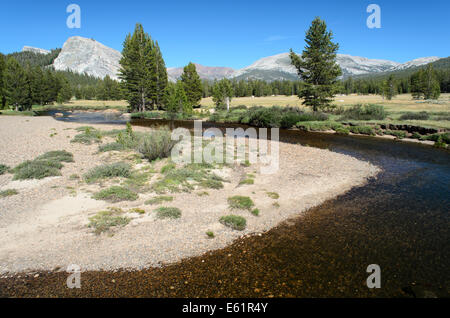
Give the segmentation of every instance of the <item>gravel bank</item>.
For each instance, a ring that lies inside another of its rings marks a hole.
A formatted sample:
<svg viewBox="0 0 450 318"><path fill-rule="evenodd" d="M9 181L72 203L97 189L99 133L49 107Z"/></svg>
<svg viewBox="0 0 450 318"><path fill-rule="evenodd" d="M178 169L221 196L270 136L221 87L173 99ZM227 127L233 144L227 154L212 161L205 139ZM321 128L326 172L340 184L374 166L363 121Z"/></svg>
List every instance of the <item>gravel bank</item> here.
<svg viewBox="0 0 450 318"><path fill-rule="evenodd" d="M97 154L97 145L88 146L69 142L78 132L72 129L84 125L57 121L48 117L0 117L0 138L2 145L0 153L0 163L13 166L51 150L66 150L74 154L75 163L65 163L61 176L37 181L16 182L9 174L0 176L0 189L18 189L18 195L0 199L0 242L0 274L44 270L64 269L71 264L78 264L83 271L94 270L140 269L160 266L186 258L201 255L208 251L223 248L241 236L264 232L290 218L299 216L306 210L366 182L367 178L375 176L380 171L377 167L349 156L309 147L280 143L280 170L274 175L262 175L257 172L257 166L228 168L223 171L229 181L222 190L206 190L210 195L198 196L199 192L175 194L175 200L165 205L181 208L183 218L175 220L160 220L155 217L154 209L158 206L143 205L145 201L153 197L152 193L140 194L138 201L112 204L91 199L92 188L70 177L75 174L80 176L91 168L114 159L110 154ZM143 208L146 214L133 217L131 223L117 231L113 236L93 234L91 229L87 228L88 218L101 210L112 206L124 209ZM235 195L250 196L261 213L257 218L247 211L230 211L226 198ZM219 217L233 213L247 218L247 228L243 231L234 231L220 224ZM255 174L255 184L242 186L238 184L247 173ZM119 126L91 125L103 130L116 129ZM280 199L271 199L266 192L277 192ZM209 239L206 235L206 231L214 231L215 239ZM144 132L148 128L135 128Z"/></svg>

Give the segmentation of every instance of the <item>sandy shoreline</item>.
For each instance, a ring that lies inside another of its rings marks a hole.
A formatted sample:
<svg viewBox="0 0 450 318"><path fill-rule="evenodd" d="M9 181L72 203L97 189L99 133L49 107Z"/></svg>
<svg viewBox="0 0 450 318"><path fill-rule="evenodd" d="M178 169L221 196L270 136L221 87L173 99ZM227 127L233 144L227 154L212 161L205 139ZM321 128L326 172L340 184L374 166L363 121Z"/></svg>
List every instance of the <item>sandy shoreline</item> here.
<svg viewBox="0 0 450 318"><path fill-rule="evenodd" d="M97 145L88 146L69 142L78 133L74 128L86 125L56 121L49 117L0 117L0 163L13 166L52 150L66 150L74 154L75 163L64 163L61 177L21 182L13 181L10 174L0 175L0 190L16 188L20 194L0 199L0 273L17 273L30 271L63 269L72 264L78 264L84 271L91 270L142 269L172 263L188 257L201 255L208 251L223 248L244 235L264 232L293 217L298 217L304 211L366 182L367 178L375 176L380 171L377 167L349 156L310 147L280 143L280 169L275 175L261 175L256 173L255 184L238 186L243 176L256 170L255 166L227 168L224 172L229 180L221 190L206 189L208 196L198 196L199 190L189 193L174 193L175 200L166 205L182 209L182 218L175 220L157 220L153 212L157 206L144 205L145 201L155 196L154 192L142 193L137 201L112 204L90 198L92 189L79 180L73 180L69 177L74 174L81 175L94 166L117 161L118 156L109 153L97 154ZM127 209L142 208L146 211L145 215L134 216L130 224L116 232L114 236L94 235L87 225L89 217L111 206ZM234 195L250 196L260 211L260 217L253 216L247 211L230 211L226 199ZM247 228L243 231L234 231L220 224L219 218L230 213L241 215L247 219ZM102 130L118 129L118 125L90 125ZM267 196L267 192L277 192L281 198L275 200ZM215 239L209 239L206 235L205 231L214 231ZM140 127L135 130L145 131L150 129ZM279 208L272 206L277 201ZM151 180L158 179L156 174Z"/></svg>

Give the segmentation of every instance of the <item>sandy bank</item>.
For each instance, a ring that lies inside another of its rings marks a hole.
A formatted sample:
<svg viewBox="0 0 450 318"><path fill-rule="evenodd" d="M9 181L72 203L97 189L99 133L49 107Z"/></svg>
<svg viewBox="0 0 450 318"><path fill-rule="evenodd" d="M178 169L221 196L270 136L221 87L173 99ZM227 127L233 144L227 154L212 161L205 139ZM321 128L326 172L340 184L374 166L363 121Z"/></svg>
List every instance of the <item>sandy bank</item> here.
<svg viewBox="0 0 450 318"><path fill-rule="evenodd" d="M69 142L78 133L73 128L85 125L60 122L48 117L0 117L0 163L13 166L52 150L66 150L74 154L75 163L65 163L60 177L20 182L12 181L12 176L8 174L0 176L0 190L15 188L20 194L0 199L0 273L65 268L71 264L77 264L84 270L138 269L175 262L181 259L202 254L210 250L222 248L243 235L264 232L290 218L300 216L306 210L366 182L367 178L375 176L379 171L377 167L349 156L310 147L280 143L280 170L274 175L260 175L257 166L225 168L222 172L228 180L222 190L201 189L188 193L173 194L175 200L165 205L182 209L182 218L174 220L161 220L156 218L154 211L157 206L144 205L145 201L155 196L153 192L141 193L137 201L112 204L91 199L91 193L96 189L70 177L75 174L80 176L91 168L104 163L114 162L126 155L111 153L97 154L97 145L88 146ZM133 215L131 223L115 232L113 236L103 235L97 236L87 226L89 217L111 206L124 209L141 208L147 212L142 215ZM231 211L226 198L235 195L250 196L260 211L260 216L254 216L248 211ZM247 228L243 231L235 231L222 225L218 218L228 214L236 214L247 218ZM247 174L255 174L255 182L251 185L238 185ZM91 125L103 130L116 129L119 126ZM279 199L270 198L266 192L275 192L279 194ZM214 231L215 239L209 239L206 235L206 231ZM159 178L159 174L155 173L149 181L149 185ZM204 196L197 195L205 191L209 194ZM144 132L148 128L135 128ZM153 168L160 169L157 163Z"/></svg>

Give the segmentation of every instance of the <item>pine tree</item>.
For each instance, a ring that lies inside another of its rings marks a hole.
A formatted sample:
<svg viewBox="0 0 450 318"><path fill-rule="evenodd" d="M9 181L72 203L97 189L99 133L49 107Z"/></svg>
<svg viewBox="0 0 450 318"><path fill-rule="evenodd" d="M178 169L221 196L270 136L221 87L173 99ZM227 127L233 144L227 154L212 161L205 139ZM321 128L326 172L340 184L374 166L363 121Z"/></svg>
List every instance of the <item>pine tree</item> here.
<svg viewBox="0 0 450 318"><path fill-rule="evenodd" d="M320 108L329 106L336 91L337 78L342 74L340 67L336 62L336 53L339 47L337 43L332 42L333 36L332 32L327 30L326 23L317 17L313 22L306 34L306 46L300 58L291 48L290 56L292 64L296 67L300 78L306 83L299 94L299 98L304 98L303 104L312 107L315 112Z"/></svg>
<svg viewBox="0 0 450 318"><path fill-rule="evenodd" d="M213 101L218 109L222 109L226 107L226 100L228 97L230 102L231 101L233 94L233 90L231 82L227 79L223 79L214 83L212 97L213 97Z"/></svg>
<svg viewBox="0 0 450 318"><path fill-rule="evenodd" d="M126 94L126 98L130 105L131 111L145 111L150 108L159 107L166 92L167 82L167 74L165 68L165 64L158 46L153 41L149 35L145 33L141 24L137 24L133 35L127 35L124 45L121 62L120 60L121 68L119 72L119 77L123 80L123 84Z"/></svg>
<svg viewBox="0 0 450 318"><path fill-rule="evenodd" d="M31 93L30 80L25 71L15 59L10 57L6 63L5 85L6 91L6 97L9 105L13 106L16 111L23 110L27 110L31 109L32 105L32 98Z"/></svg>
<svg viewBox="0 0 450 318"><path fill-rule="evenodd" d="M73 93L69 83L66 78L62 77L63 78L59 78L60 84L60 88L58 92L57 98L57 102L61 104L66 102L70 101L73 95Z"/></svg>
<svg viewBox="0 0 450 318"><path fill-rule="evenodd" d="M4 109L6 106L6 89L5 85L6 85L5 81L6 65L6 61L4 55L0 53L0 109Z"/></svg>
<svg viewBox="0 0 450 318"><path fill-rule="evenodd" d="M395 79L393 75L389 75L388 79L383 82L382 95L384 97L388 100L390 100L397 95L397 85Z"/></svg>
<svg viewBox="0 0 450 318"><path fill-rule="evenodd" d="M437 78L436 73L433 68L433 67L432 63L428 64L424 72L423 86L424 98L428 100L429 99L438 99L440 95L440 87L439 82Z"/></svg>
<svg viewBox="0 0 450 318"><path fill-rule="evenodd" d="M156 40L155 44L156 68L156 78L157 76L156 85L156 105L155 105L158 109L162 109L166 106L167 102L167 96L168 78L167 69L158 43Z"/></svg>
<svg viewBox="0 0 450 318"><path fill-rule="evenodd" d="M181 76L181 81L183 82L185 91L189 102L192 105L199 105L203 95L202 90L202 83L200 77L197 72L195 64L189 63L185 68Z"/></svg>

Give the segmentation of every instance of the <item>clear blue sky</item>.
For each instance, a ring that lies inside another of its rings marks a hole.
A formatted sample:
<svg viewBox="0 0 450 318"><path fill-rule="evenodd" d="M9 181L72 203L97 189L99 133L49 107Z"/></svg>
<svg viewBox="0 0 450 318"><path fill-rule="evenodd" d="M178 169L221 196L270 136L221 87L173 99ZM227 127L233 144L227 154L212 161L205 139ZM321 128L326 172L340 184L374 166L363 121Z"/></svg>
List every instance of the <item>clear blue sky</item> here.
<svg viewBox="0 0 450 318"><path fill-rule="evenodd" d="M327 22L328 26L335 34L335 39L340 45L340 53L403 62L419 57L430 56L446 57L450 55L450 0L436 0L374 0L368 1L346 0L323 1L319 0L226 0L182 0L178 1L164 0L110 0L106 1L84 0L43 0L32 0L2 1L0 9L0 52L7 53L21 50L24 44L47 49L61 47L68 37L76 35L92 38L120 51L126 34L132 31L136 22L142 23L145 29L154 39L159 41L166 63L169 67L182 66L191 61L210 66L244 67L263 57L285 52L292 48L300 52L304 46L304 34L314 17L319 16ZM80 5L82 12L82 29L68 29L66 25L66 7L72 3ZM369 29L366 25L367 14L366 9L371 2L381 6L382 29Z"/></svg>

